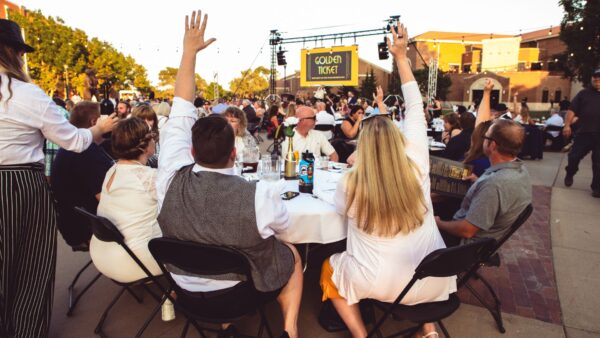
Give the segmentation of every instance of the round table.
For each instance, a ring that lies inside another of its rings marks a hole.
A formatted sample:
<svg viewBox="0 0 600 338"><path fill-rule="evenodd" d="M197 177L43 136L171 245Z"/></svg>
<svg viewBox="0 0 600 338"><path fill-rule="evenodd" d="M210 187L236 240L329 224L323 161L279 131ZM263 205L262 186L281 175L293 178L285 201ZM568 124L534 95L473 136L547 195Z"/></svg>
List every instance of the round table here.
<svg viewBox="0 0 600 338"><path fill-rule="evenodd" d="M341 173L321 170L317 169L314 175L314 185L313 194L302 193L293 199L284 202L288 210L290 221L289 228L284 232L277 234L276 237L283 241L296 244L311 243L317 243L321 244L332 243L345 239L347 235L347 225L343 216L337 213L333 204L333 196L337 182L342 177ZM286 182L286 187L285 191L294 191L298 192L298 180L290 180Z"/></svg>

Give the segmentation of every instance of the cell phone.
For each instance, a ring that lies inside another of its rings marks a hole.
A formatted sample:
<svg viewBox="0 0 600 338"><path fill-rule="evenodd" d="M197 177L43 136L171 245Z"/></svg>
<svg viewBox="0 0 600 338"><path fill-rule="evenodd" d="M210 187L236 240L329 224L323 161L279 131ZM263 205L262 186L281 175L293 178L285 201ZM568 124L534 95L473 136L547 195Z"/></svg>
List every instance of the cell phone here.
<svg viewBox="0 0 600 338"><path fill-rule="evenodd" d="M288 191L281 194L281 198L284 200L289 200L294 198L298 196L299 194L299 192Z"/></svg>

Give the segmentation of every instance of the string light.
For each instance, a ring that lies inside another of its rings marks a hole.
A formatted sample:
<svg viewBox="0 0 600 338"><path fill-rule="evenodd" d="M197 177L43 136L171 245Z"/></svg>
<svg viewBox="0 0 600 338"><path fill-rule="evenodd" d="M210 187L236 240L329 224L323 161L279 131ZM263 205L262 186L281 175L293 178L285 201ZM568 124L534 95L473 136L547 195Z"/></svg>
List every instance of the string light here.
<svg viewBox="0 0 600 338"><path fill-rule="evenodd" d="M591 50L593 48L590 46L588 46L588 50Z"/></svg>
<svg viewBox="0 0 600 338"><path fill-rule="evenodd" d="M552 26L550 26L550 28L548 32L548 35L551 36L552 34Z"/></svg>

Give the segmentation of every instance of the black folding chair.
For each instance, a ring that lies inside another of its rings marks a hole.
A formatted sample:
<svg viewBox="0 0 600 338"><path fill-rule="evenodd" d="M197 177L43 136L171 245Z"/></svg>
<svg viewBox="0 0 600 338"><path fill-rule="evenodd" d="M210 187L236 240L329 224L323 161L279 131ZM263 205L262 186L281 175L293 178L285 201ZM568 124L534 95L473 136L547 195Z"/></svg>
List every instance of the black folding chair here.
<svg viewBox="0 0 600 338"><path fill-rule="evenodd" d="M480 267L499 267L501 263L498 252L501 246L524 224L533 212L533 207L530 203L520 214L513 224L511 226L509 231L505 234L502 237L479 263L474 266L459 278L458 287L465 286L486 309L490 312L497 324L499 332L505 333L501 311L501 303L492 286L479 272ZM489 292L495 302L491 305L486 301L483 298L468 282L472 279L480 280Z"/></svg>
<svg viewBox="0 0 600 338"><path fill-rule="evenodd" d="M550 139L552 143L551 144L550 149L554 151L558 151L562 149L564 147L565 143L565 139L562 134L563 127L561 126L549 125L544 128L544 138L545 140ZM548 132L550 132L554 131L558 132L558 135L555 137Z"/></svg>
<svg viewBox="0 0 600 338"><path fill-rule="evenodd" d="M456 293L449 294L449 300L435 302L423 303L411 306L399 304L417 281L427 277L449 277L468 270L475 265L492 250L496 242L494 239L486 238L464 245L436 250L425 257L416 269L412 278L393 303L386 303L375 300L371 300L373 304L384 312L384 314L366 337L370 337L376 334L381 337L380 327L391 314L395 320L407 320L417 325L388 336L390 338L406 334L411 335L418 331L424 323L437 322L445 336L451 338L441 320L446 318L456 311L460 305L460 301Z"/></svg>
<svg viewBox="0 0 600 338"><path fill-rule="evenodd" d="M183 312L188 319L180 337L186 337L190 323L196 328L202 337L206 337L203 331L218 332L219 329L203 327L199 327L198 321L206 323L217 324L231 323L245 316L258 312L260 316L259 330L256 337L261 337L265 328L269 337L273 337L272 332L268 324L264 309L266 303L276 298L276 293L265 294L257 291L252 282L249 263L243 255L234 249L224 247L166 238L158 238L150 240L149 247L152 254L159 264L171 287L175 291L177 296L174 303L177 309ZM164 265L169 265L190 273L205 276L216 276L228 274L235 274L244 276L245 280L230 288L211 292L191 292L181 288L172 278Z"/></svg>
<svg viewBox="0 0 600 338"><path fill-rule="evenodd" d="M75 286L77 282L81 276L93 262L90 259L78 272L71 283L68 288L68 293L69 303L68 310L66 314L68 317L72 316L74 310L76 306L81 298L89 289L100 277L103 274L99 273L89 282L88 282L81 292L75 296Z"/></svg>
<svg viewBox="0 0 600 338"><path fill-rule="evenodd" d="M129 292L139 303L142 303L142 298L134 293L131 287L140 286L150 294L159 304L159 308L166 298L166 290L159 284L157 279L133 252L124 241L124 237L111 221L103 217L92 214L80 207L75 207L75 210L87 219L94 235L98 239L105 242L114 242L120 245L147 275L146 277L134 282L126 283L122 283L114 280L112 281L122 287L121 289L109 304L103 313L94 331L94 332L102 337L107 337L103 330L103 325L107 317L109 312L125 291ZM148 320L144 324L144 325L138 332L136 337L140 337L145 329L158 311L155 309ZM164 296L157 295L148 288L147 282L153 282Z"/></svg>

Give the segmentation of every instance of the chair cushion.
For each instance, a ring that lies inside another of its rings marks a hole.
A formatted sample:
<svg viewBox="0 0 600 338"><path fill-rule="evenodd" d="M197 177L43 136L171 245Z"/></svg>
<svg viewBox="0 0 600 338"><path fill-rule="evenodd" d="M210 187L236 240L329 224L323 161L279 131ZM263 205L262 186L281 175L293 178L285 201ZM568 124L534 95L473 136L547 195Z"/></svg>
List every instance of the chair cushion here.
<svg viewBox="0 0 600 338"><path fill-rule="evenodd" d="M449 299L445 301L425 303L409 306L398 304L400 305L395 306L392 315L395 320L407 320L416 323L436 322L449 316L457 310L460 305L460 301L456 293L449 294ZM375 305L385 311L393 304L374 301Z"/></svg>

